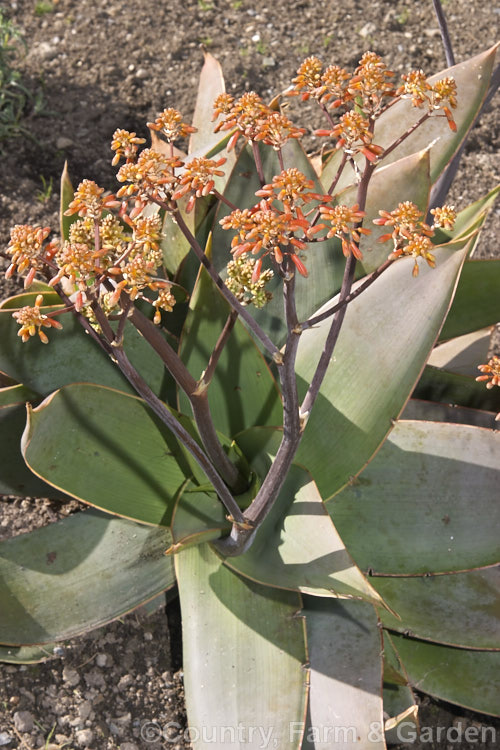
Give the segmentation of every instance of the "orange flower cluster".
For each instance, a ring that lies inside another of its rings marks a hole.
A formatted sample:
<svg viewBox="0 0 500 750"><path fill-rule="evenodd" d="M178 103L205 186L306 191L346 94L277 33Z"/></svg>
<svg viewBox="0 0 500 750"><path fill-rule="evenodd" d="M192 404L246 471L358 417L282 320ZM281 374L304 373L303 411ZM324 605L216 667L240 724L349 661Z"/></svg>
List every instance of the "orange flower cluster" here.
<svg viewBox="0 0 500 750"><path fill-rule="evenodd" d="M387 68L379 54L368 51L362 57L352 76L338 65L331 65L324 69L321 60L313 56L309 57L301 64L293 81L293 87L288 92L289 96L301 96L302 100L316 99L327 114L331 127L315 131L317 135L337 139L336 149L342 148L348 155L360 152L370 161L374 161L384 152L381 147L373 143L374 120L397 98L410 97L414 106L420 107L426 104L430 111L442 110L451 129L457 130L450 110L456 107L456 85L453 78L446 77L430 85L422 71L414 71L402 76L402 83L398 88L394 82L395 73ZM327 110L335 110L339 108L345 109L336 125Z"/></svg>
<svg viewBox="0 0 500 750"><path fill-rule="evenodd" d="M495 386L500 386L500 357L495 355L489 360L487 364L479 365L478 368L484 374L480 376L476 377L476 381L486 381L486 386L489 390ZM496 416L498 420L500 414Z"/></svg>
<svg viewBox="0 0 500 750"><path fill-rule="evenodd" d="M116 166L122 157L128 162L135 161L138 149L138 145L145 143L145 139L137 137L135 132L130 132L122 129L118 129L114 132L111 147L116 153L112 161L112 165Z"/></svg>
<svg viewBox="0 0 500 750"><path fill-rule="evenodd" d="M341 239L343 253L347 258L351 253L356 258L360 260L364 257L359 249L360 235L370 234L370 230L359 226L366 213L359 210L359 206L356 204L351 207L343 205L331 206L320 206L319 209L323 220L329 223L330 227L327 236L328 238L335 237Z"/></svg>
<svg viewBox="0 0 500 750"><path fill-rule="evenodd" d="M193 208L197 197L205 197L214 190L215 184L215 177L224 175L224 171L218 168L226 162L226 158L222 157L217 160L208 159L204 157L199 157L191 160L185 168L178 182L178 187L172 194L172 200L177 200L190 192L191 194L185 210L189 213Z"/></svg>
<svg viewBox="0 0 500 750"><path fill-rule="evenodd" d="M252 141L262 141L278 150L290 139L298 139L307 131L303 129L294 127L291 121L283 114L276 112L266 105L258 94L254 92L247 92L237 99L226 93L220 94L213 103L214 112L213 119L221 118L215 127L214 132L230 130L236 130L228 141L227 150L232 151L241 135Z"/></svg>
<svg viewBox="0 0 500 750"><path fill-rule="evenodd" d="M312 201L329 202L332 196L313 192L314 183L296 168L290 168L275 176L272 182L262 187L255 194L263 199L251 209L236 209L220 221L222 228L237 230L238 234L234 236L231 245L231 251L235 260L247 252L256 255L263 251L254 267L252 277L254 283L260 276L263 258L267 255L271 255L278 265L282 265L285 253L289 256L301 275L307 276L307 269L297 253L307 248L307 241L317 233L325 228L324 224L312 224L307 217L316 209L312 208L306 215L302 208Z"/></svg>
<svg viewBox="0 0 500 750"><path fill-rule="evenodd" d="M40 341L44 344L48 344L48 337L42 329L44 327L49 328L53 327L58 329L62 328L61 323L46 315L41 313L40 309L43 303L43 295L37 295L34 307L26 306L15 312L12 315L17 322L21 325L18 335L22 338L23 343L27 342L30 338L38 334Z"/></svg>
<svg viewBox="0 0 500 750"><path fill-rule="evenodd" d="M24 285L27 289L32 283L37 271L42 268L46 260L51 257L52 244L43 248L43 243L51 231L49 227L33 227L29 225L16 225L11 231L11 235L10 242L7 248L7 253L12 257L11 262L5 274L5 278L11 278L15 272L22 274L28 269Z"/></svg>
<svg viewBox="0 0 500 750"><path fill-rule="evenodd" d="M65 213L66 217L77 213L80 217L87 217L93 220L99 220L103 212L112 208L118 207L120 203L113 194L104 194L104 188L99 187L94 181L86 179L80 183L75 193L73 201L71 201Z"/></svg>
<svg viewBox="0 0 500 750"><path fill-rule="evenodd" d="M152 130L159 132L164 136L168 143L173 143L176 139L190 135L191 133L198 132L196 128L187 124L182 122L182 116L180 112L173 108L167 108L157 117L154 123L147 123L147 126Z"/></svg>
<svg viewBox="0 0 500 750"><path fill-rule="evenodd" d="M397 91L397 95L406 98L410 98L413 106L418 107L422 107L426 105L431 112L437 110L442 109L451 130L455 132L457 128L452 115L451 110L457 107L457 100L456 96L457 92L455 80L451 77L446 77L437 81L433 84L428 82L422 70L414 70L409 73L402 75L403 84Z"/></svg>
<svg viewBox="0 0 500 750"><path fill-rule="evenodd" d="M422 221L423 213L415 204L409 201L401 202L392 212L379 211L380 218L374 220L374 224L393 227L392 232L383 235L379 238L379 242L384 242L392 238L394 243L394 249L388 258L393 259L403 256L410 256L415 259L413 275L417 276L419 272L417 260L421 256L431 268L435 267L435 258L431 251L433 247L431 238L434 234L434 228L441 227L452 230L456 214L454 208L447 205L432 210L435 220L432 228Z"/></svg>

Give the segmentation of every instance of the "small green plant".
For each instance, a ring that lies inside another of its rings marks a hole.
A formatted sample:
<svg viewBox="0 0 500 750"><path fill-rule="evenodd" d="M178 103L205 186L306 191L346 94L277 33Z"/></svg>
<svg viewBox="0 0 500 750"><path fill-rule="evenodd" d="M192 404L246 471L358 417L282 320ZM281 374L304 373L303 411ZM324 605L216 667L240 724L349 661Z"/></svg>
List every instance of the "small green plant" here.
<svg viewBox="0 0 500 750"><path fill-rule="evenodd" d="M396 18L397 22L400 26L404 26L409 20L410 16L410 12L408 8L406 7L405 6Z"/></svg>
<svg viewBox="0 0 500 750"><path fill-rule="evenodd" d="M51 176L48 180L43 175L39 175L42 183L42 188L38 190L36 194L36 198L39 202L44 203L48 202L52 196L53 192L53 180Z"/></svg>
<svg viewBox="0 0 500 750"><path fill-rule="evenodd" d="M0 644L0 657L13 662L35 657L37 644L61 640L104 623L177 585L182 609L185 689L192 744L196 750L230 735L241 744L297 748L331 746L332 741L381 750L402 725L416 727L417 705L411 688L487 713L498 713L500 661L498 617L498 433L492 429L499 408L500 359L487 357L490 327L498 318L499 262L470 258L497 190L460 212L436 199L436 185L478 113L487 90L495 53L493 48L430 79L417 69L397 79L376 53L366 52L353 72L310 56L300 67L287 94L317 104L326 121L316 134L325 144L320 176L300 144L306 130L251 91L236 99L225 92L219 63L206 54L192 126L172 107L150 122L151 148L132 132L117 129L111 141L120 189L113 195L86 179L74 190L65 169L61 184L61 238L50 238L50 228L19 225L12 230L7 274L24 276L25 291L0 305L0 369L8 380L0 391L1 493L77 498L95 508L0 545ZM472 346L488 388L470 376ZM173 145L189 137L187 154Z"/></svg>
<svg viewBox="0 0 500 750"><path fill-rule="evenodd" d="M42 16L53 12L54 8L54 4L47 0L38 0L35 4L35 14L38 16Z"/></svg>
<svg viewBox="0 0 500 750"><path fill-rule="evenodd" d="M0 9L0 151L6 141L27 132L21 124L28 102L32 99L32 95L23 84L21 75L15 66L21 54L21 50L25 48L25 43L19 31Z"/></svg>
<svg viewBox="0 0 500 750"><path fill-rule="evenodd" d="M257 53L263 56L267 55L268 48L266 43L261 39L259 39L255 44L255 49Z"/></svg>
<svg viewBox="0 0 500 750"><path fill-rule="evenodd" d="M212 10L214 9L214 5L212 1L210 0L198 0L198 6L201 11L207 11Z"/></svg>

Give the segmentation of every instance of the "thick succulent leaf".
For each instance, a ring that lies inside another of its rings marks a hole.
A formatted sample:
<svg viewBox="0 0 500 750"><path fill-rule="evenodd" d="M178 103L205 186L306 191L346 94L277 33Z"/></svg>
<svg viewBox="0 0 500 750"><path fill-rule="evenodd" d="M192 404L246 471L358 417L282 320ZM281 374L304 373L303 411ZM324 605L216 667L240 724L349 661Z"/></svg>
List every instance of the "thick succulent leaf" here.
<svg viewBox="0 0 500 750"><path fill-rule="evenodd" d="M299 318L304 319L322 304L331 298L333 291L339 287L343 273L344 259L340 246L340 241L333 239L312 245L304 259L309 275L305 279L297 273L296 282L296 302ZM232 203L240 208L251 207L259 201L254 192L261 188L251 150L248 146L242 150L226 188L225 195ZM263 309L251 311L255 318L276 342L282 340L286 334L283 310L282 281L276 277L266 288L273 292L273 299ZM231 210L221 203L214 226L213 241L213 262L219 272L223 271L231 258L230 247L234 232L221 229L219 222ZM315 182L315 189L319 192L324 192L310 161L301 146L295 139L286 144L283 150L284 168L295 167ZM271 182L273 176L279 174L281 170L275 151L270 147L261 146L260 151L266 182Z"/></svg>
<svg viewBox="0 0 500 750"><path fill-rule="evenodd" d="M349 304L330 367L326 375L297 455L297 461L310 470L323 498L328 499L357 474L371 457L392 427L392 420L398 416L420 373L446 315L461 266L468 249L468 240L459 241L436 249L436 269L422 267L417 278L412 277L412 259L402 259L394 264L373 284ZM298 352L296 368L304 390L312 377L332 320L327 320L302 334Z"/></svg>
<svg viewBox="0 0 500 750"><path fill-rule="evenodd" d="M496 564L500 559L498 528L500 521L500 506L498 502L500 433L467 425L403 421L397 423L388 439L360 477L327 503L327 507L348 550L362 570L371 570L378 574L411 575L456 571Z"/></svg>
<svg viewBox="0 0 500 750"><path fill-rule="evenodd" d="M262 424L281 425L282 409L278 388L266 362L250 335L240 322L237 321L222 352L209 389L209 402L215 427L225 434L231 436L251 426ZM200 274L191 302L181 341L180 353L184 362L195 378L201 379L230 311L229 306L211 280L204 268ZM189 402L184 392L179 393L179 409L185 412L189 411Z"/></svg>
<svg viewBox="0 0 500 750"><path fill-rule="evenodd" d="M447 404L418 400L420 399L410 399L407 403L400 417L403 420L420 420L438 422L445 422L463 424L467 424L492 430L500 428L499 422L495 418L497 413L462 407L451 406Z"/></svg>
<svg viewBox="0 0 500 750"><path fill-rule="evenodd" d="M71 182L67 166L67 162L65 162L61 177L60 188L60 226L59 228L61 236L64 240L69 240L69 231L71 224L79 218L77 214L74 214L70 216L65 216L64 213L67 209L70 203L74 198L74 189Z"/></svg>
<svg viewBox="0 0 500 750"><path fill-rule="evenodd" d="M374 586L401 618L397 618L388 611L379 613L384 626L411 636L444 644L477 649L489 649L500 650L500 565L483 569L449 575L402 578L375 577L371 579Z"/></svg>
<svg viewBox="0 0 500 750"><path fill-rule="evenodd" d="M491 343L491 335L494 328L490 326L450 340L441 344L434 348L428 360L429 365L462 375L477 376L478 372L477 365L487 361Z"/></svg>
<svg viewBox="0 0 500 750"><path fill-rule="evenodd" d="M5 299L0 302L0 311L9 310L14 311L26 305L33 305L37 295L41 292L44 298L44 306L61 306L61 300L58 294L53 289L47 288L40 290L36 290L32 288L36 285L34 283L30 289L30 290Z"/></svg>
<svg viewBox="0 0 500 750"><path fill-rule="evenodd" d="M213 102L218 95L225 92L225 86L222 68L214 56L204 50L204 64L200 74L195 110L193 116L192 125L197 128L197 132L190 134L189 153L196 151L205 152L209 151L210 147L220 140L220 135L212 133L215 123L212 123L213 109Z"/></svg>
<svg viewBox="0 0 500 750"><path fill-rule="evenodd" d="M41 396L45 396L57 388L69 383L86 381L115 388L128 393L134 392L128 382L97 343L90 338L71 313L62 314L59 319L63 326L63 330L52 330L49 334L49 345L43 345L37 335L24 345L18 335L19 326L12 317L12 309L1 308L0 313L0 369ZM125 328L125 350L132 363L142 374L155 393L161 395L164 387L165 371L161 361L144 339L128 322ZM23 295L21 300L14 298L17 307L34 303L34 295ZM44 313L54 309L42 307Z"/></svg>
<svg viewBox="0 0 500 750"><path fill-rule="evenodd" d="M266 738L271 738L269 746L297 748L301 747L301 731L290 742L290 725L303 726L306 705L307 679L305 668L307 657L304 620L298 616L301 606L299 595L293 593L269 589L241 578L225 567L208 545L201 545L183 551L174 557L182 611L184 682L189 726L199 728L199 735L192 734L193 750L205 748L208 741L234 749L261 748ZM222 728L227 728L225 737L221 736Z"/></svg>
<svg viewBox="0 0 500 750"><path fill-rule="evenodd" d="M386 743L397 744L400 740L398 733L398 727L404 722L404 727L406 731L410 730L416 732L418 727L418 709L412 689L408 685L406 676L388 634L383 632L383 663L384 667L383 676L383 699L384 715L389 716L384 720Z"/></svg>
<svg viewBox="0 0 500 750"><path fill-rule="evenodd" d="M160 244L163 255L163 262L168 272L171 276L175 275L178 271L180 265L190 250L190 244L169 212L166 212L163 220L162 233L162 238ZM195 227L195 212L187 214L183 209L188 200L179 200L179 209L190 230L194 233Z"/></svg>
<svg viewBox="0 0 500 750"><path fill-rule="evenodd" d="M163 554L172 537L165 529L144 526L122 519L117 519L96 511L89 510L66 518L59 522L0 543L0 643L12 645L40 644L65 639L97 627L122 615L175 584L172 561Z"/></svg>
<svg viewBox="0 0 500 750"><path fill-rule="evenodd" d="M483 101L488 89L496 51L496 46L472 58L432 76L428 79L432 83L447 76L453 76L457 85L457 108L452 112L457 126L457 132L451 131L444 116L433 116L417 129L383 160L384 165L421 150L428 148L430 143L431 180L433 184L450 160L468 131ZM374 142L386 149L424 114L425 109L412 107L410 100L406 99L393 104L375 123ZM322 175L323 185L328 186L335 175L340 161L340 155L338 151L325 166ZM345 170L337 189L345 187L352 182L352 174Z"/></svg>
<svg viewBox="0 0 500 750"><path fill-rule="evenodd" d="M196 487L190 480L186 480L185 484L179 492L172 515L171 529L173 544L168 553L173 554L189 546L216 539L221 536L222 531L230 529L230 525L226 518L226 511L215 493L202 491L201 487Z"/></svg>
<svg viewBox="0 0 500 750"><path fill-rule="evenodd" d="M38 394L21 384L16 384L0 388L0 408L25 402L33 400L37 398Z"/></svg>
<svg viewBox="0 0 500 750"><path fill-rule="evenodd" d="M307 598L305 604L306 625L310 667L310 691L309 708L303 750L327 750L338 745L347 750L385 749L383 724L382 687L382 660L381 637L373 607L366 603L333 601L325 599Z"/></svg>
<svg viewBox="0 0 500 750"><path fill-rule="evenodd" d="M111 513L147 523L169 526L176 494L190 470L171 432L155 417L142 400L110 389L88 384L75 384L56 391L37 407L29 409L27 426L23 439L23 456L30 469L48 483L82 501Z"/></svg>
<svg viewBox="0 0 500 750"><path fill-rule="evenodd" d="M471 408L497 412L500 411L500 392L496 389L487 389L484 383L476 382L475 377L461 375L434 367L426 366L418 383L413 393L413 397L419 399L439 402ZM477 364L486 362L488 358L476 359L476 374L480 374L477 368Z"/></svg>
<svg viewBox="0 0 500 750"><path fill-rule="evenodd" d="M454 703L469 709L500 717L500 651L477 651L440 645L412 639L392 633L391 638L408 675L411 685L439 699Z"/></svg>
<svg viewBox="0 0 500 750"><path fill-rule="evenodd" d="M370 236L362 235L360 245L363 256L358 275L370 273L378 268L388 257L393 248L393 243L381 243L376 242L382 235L387 234L387 227L374 225L373 220L379 218L379 210L383 209L392 211L402 199L414 202L424 213L427 208L431 186L429 170L429 151L425 150L405 157L394 163L376 170L370 182L368 189L363 226L371 231ZM336 195L335 203L351 206L356 202L357 186L352 186Z"/></svg>
<svg viewBox="0 0 500 750"><path fill-rule="evenodd" d="M30 664L42 662L54 656L54 648L56 648L56 644L46 644L42 646L0 646L0 662L15 664Z"/></svg>
<svg viewBox="0 0 500 750"><path fill-rule="evenodd" d="M0 454L2 458L0 462L0 495L13 495L23 497L47 497L61 499L69 499L62 492L48 485L30 471L23 459L20 448L22 435L26 425L26 407L24 403L0 407Z"/></svg>
<svg viewBox="0 0 500 750"><path fill-rule="evenodd" d="M498 293L500 286L500 260L492 259L488 260L468 260L464 265L455 296L454 300L440 335L440 340L445 340L460 336L497 323L500 316Z"/></svg>
<svg viewBox="0 0 500 750"><path fill-rule="evenodd" d="M242 555L225 559L226 565L249 578L265 585L299 591L319 596L329 596L345 598L359 598L373 602L381 601L359 570L353 563L325 508L316 486L307 472L298 466L292 466L279 496L248 551ZM262 462L252 465L257 470L264 468Z"/></svg>

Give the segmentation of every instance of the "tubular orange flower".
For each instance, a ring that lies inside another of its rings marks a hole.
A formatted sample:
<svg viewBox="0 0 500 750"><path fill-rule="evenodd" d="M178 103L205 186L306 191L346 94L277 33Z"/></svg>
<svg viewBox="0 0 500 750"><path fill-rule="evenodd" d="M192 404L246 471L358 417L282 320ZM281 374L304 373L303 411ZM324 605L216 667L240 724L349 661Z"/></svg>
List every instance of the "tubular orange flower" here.
<svg viewBox="0 0 500 750"><path fill-rule="evenodd" d="M25 288L30 286L38 269L42 268L44 263L44 258L47 254L43 247L43 243L52 230L48 227L42 227L27 225L16 225L11 231L10 242L6 250L9 255L12 256L11 262L5 273L5 278L11 278L15 272L22 274L25 270L29 268L25 281Z"/></svg>
<svg viewBox="0 0 500 750"><path fill-rule="evenodd" d="M322 97L326 90L325 84L322 80L323 64L316 56L310 56L304 60L297 71L297 77L293 80L294 88L287 93L291 96L301 94L301 98L305 101L311 97L318 99Z"/></svg>
<svg viewBox="0 0 500 750"><path fill-rule="evenodd" d="M178 138L184 137L198 130L194 127L182 122L182 116L180 112L173 108L167 108L157 117L154 123L146 123L150 129L160 132L165 138L170 144Z"/></svg>
<svg viewBox="0 0 500 750"><path fill-rule="evenodd" d="M347 258L351 253L358 259L362 259L362 254L359 248L360 236L362 234L366 235L370 234L370 230L356 225L362 220L365 215L365 211L360 211L357 203L350 207L343 205L332 206L320 206L319 210L324 221L330 224L330 228L327 234L327 238L336 237L341 239L343 253Z"/></svg>
<svg viewBox="0 0 500 750"><path fill-rule="evenodd" d="M224 175L224 171L218 168L226 162L226 158L222 157L217 160L208 159L204 157L199 157L191 160L187 165L182 175L179 180L179 186L172 194L172 200L177 200L188 193L192 193L191 197L186 207L188 213L192 210L196 198L208 195L215 187L214 177Z"/></svg>
<svg viewBox="0 0 500 750"><path fill-rule="evenodd" d="M48 316L41 313L40 309L43 302L43 296L39 294L36 298L34 307L26 306L13 313L12 317L22 326L18 332L24 344L37 333L42 343L47 344L49 339L43 330L42 332L42 327L62 329L61 323Z"/></svg>
<svg viewBox="0 0 500 750"><path fill-rule="evenodd" d="M87 217L94 220L99 220L104 210L120 206L119 202L113 194L104 195L104 188L99 187L93 180L84 179L79 185L74 195L74 199L70 203L67 210L63 213L66 217L77 213L82 217Z"/></svg>
<svg viewBox="0 0 500 750"><path fill-rule="evenodd" d="M447 230L452 230L456 219L456 211L454 206L446 204L444 206L431 209L430 213L434 216L433 228L443 228Z"/></svg>
<svg viewBox="0 0 500 750"><path fill-rule="evenodd" d="M485 364L479 365L478 368L484 374L480 376L476 377L476 381L487 381L486 386L489 390L495 386L500 386L500 356L495 355Z"/></svg>
<svg viewBox="0 0 500 750"><path fill-rule="evenodd" d="M409 256L415 259L412 275L417 276L419 272L417 259L421 257L426 261L431 268L435 268L435 257L430 251L434 246L428 236L417 234L413 234L405 245L398 247L394 252L389 255L389 259L395 259L402 256Z"/></svg>
<svg viewBox="0 0 500 750"><path fill-rule="evenodd" d="M280 150L289 139L299 139L307 132L306 129L294 127L291 121L284 115L280 113L272 113L263 121L260 127L260 131L255 135L255 140L261 140L268 145L272 146L276 150Z"/></svg>
<svg viewBox="0 0 500 750"><path fill-rule="evenodd" d="M314 192L314 181L307 179L305 175L296 168L292 167L283 171L278 175L274 176L272 182L263 186L260 190L256 191L257 196L268 198L275 198L280 201L289 206L295 206L315 200L323 202L328 202L332 199L330 195L326 194L321 194Z"/></svg>
<svg viewBox="0 0 500 750"><path fill-rule="evenodd" d="M111 164L114 166L118 164L121 158L125 158L127 162L135 161L139 144L145 143L145 139L137 137L135 132L131 132L123 129L115 130L111 144L111 149L116 152Z"/></svg>

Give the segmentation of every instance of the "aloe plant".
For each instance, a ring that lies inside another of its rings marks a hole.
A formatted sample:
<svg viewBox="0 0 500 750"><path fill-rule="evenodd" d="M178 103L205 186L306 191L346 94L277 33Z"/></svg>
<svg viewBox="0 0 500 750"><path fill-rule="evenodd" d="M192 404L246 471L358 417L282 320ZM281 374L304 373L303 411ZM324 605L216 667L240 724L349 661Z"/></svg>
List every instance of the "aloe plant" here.
<svg viewBox="0 0 500 750"><path fill-rule="evenodd" d="M321 748L340 742L360 748L384 747L401 726L418 722L413 687L478 711L498 715L500 663L497 505L499 437L493 428L500 398L474 376L498 383L495 358L487 362L491 327L497 320L500 261L473 259L479 232L497 191L457 213L445 205L425 219L433 187L462 143L487 93L495 52L493 48L428 80L416 70L398 84L377 55L367 52L353 74L308 57L288 93L316 100L326 117L325 149L318 175L300 142L305 131L252 93L235 100L226 94L218 62L206 55L192 127L170 108L151 124L152 148L141 150L142 138L119 129L112 140L121 188L111 196L89 180L73 190L66 169L61 182L61 241L49 240L49 228L15 227L9 248L10 270L25 275L26 290L0 305L1 493L80 499L92 509L0 544L0 657L14 663L43 657L36 648L94 628L177 586L182 610L186 702L193 746L232 740L231 746ZM178 136L191 136L187 155L173 145ZM208 123L214 97L216 125Z"/></svg>

